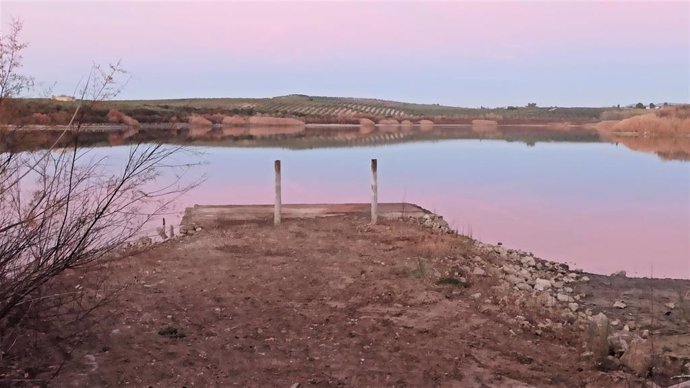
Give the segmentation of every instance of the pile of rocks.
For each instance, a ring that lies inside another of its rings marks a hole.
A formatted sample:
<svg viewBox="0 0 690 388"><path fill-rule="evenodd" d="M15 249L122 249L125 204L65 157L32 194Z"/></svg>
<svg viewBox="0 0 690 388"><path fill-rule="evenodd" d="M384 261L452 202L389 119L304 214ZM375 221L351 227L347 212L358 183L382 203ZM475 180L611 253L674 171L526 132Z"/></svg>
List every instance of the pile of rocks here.
<svg viewBox="0 0 690 388"><path fill-rule="evenodd" d="M438 233L447 234L454 234L456 233L443 218L443 217L433 213L426 213L421 219L417 219L423 226L429 228L433 231Z"/></svg>
<svg viewBox="0 0 690 388"><path fill-rule="evenodd" d="M197 224L193 223L190 225L181 224L179 228L179 233L182 235L192 235L203 230L204 229L200 226L196 225Z"/></svg>
<svg viewBox="0 0 690 388"><path fill-rule="evenodd" d="M612 333L612 323L605 314L599 313L591 319L587 339L587 350L582 357L593 357L596 362L613 364L614 366L623 365L634 371L641 376L647 376L652 369L656 358L653 344L649 338L649 330L644 330L639 334L633 333L634 328L627 323L623 329Z"/></svg>
<svg viewBox="0 0 690 388"><path fill-rule="evenodd" d="M579 281L584 282L589 281L588 277L579 271L571 271L567 264L555 263L539 259L530 252L526 252L505 248L501 245L493 245L476 242L478 251L485 255L493 255L502 258L497 265L498 269L497 274L503 281L518 290L532 293L537 300L546 307L552 307L560 305L573 313L577 313L578 318L587 319L593 313L589 310L581 311L578 301L585 296L581 294L575 294L570 284Z"/></svg>

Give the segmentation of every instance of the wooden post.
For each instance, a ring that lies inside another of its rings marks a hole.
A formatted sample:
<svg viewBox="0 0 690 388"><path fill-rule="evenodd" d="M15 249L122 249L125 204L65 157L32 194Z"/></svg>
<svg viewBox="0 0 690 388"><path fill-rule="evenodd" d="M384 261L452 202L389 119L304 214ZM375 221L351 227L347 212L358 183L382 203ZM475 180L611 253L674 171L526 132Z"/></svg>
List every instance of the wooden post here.
<svg viewBox="0 0 690 388"><path fill-rule="evenodd" d="M275 195L274 218L274 224L278 226L281 222L281 161L276 159L274 163L275 177Z"/></svg>
<svg viewBox="0 0 690 388"><path fill-rule="evenodd" d="M371 181L371 188L372 192L371 201L371 223L376 225L378 217L378 204L377 181L377 159L371 159L371 174L372 172Z"/></svg>

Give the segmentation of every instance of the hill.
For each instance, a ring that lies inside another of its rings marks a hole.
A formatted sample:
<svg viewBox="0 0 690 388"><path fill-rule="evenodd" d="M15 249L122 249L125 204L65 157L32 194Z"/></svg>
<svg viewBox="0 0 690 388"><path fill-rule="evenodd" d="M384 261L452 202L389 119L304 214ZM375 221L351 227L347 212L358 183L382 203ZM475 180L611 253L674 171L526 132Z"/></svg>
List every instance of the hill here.
<svg viewBox="0 0 690 388"><path fill-rule="evenodd" d="M364 98L329 97L298 95L289 95L271 98L216 98L149 100L124 100L104 102L84 113L84 121L95 123L113 122L107 115L113 108L141 123L170 122L187 121L192 114L211 116L216 115L266 116L298 118L307 123L329 123L358 124L361 117L376 121L384 119L411 120L431 119L438 124L468 124L477 119L492 120L502 124L529 124L559 122L583 123L599 121L603 113L613 108L571 107L535 107L470 108L446 106L434 104L420 104ZM77 102L66 102L47 99L16 99L1 115L8 124L66 124ZM221 118L206 117L213 122Z"/></svg>

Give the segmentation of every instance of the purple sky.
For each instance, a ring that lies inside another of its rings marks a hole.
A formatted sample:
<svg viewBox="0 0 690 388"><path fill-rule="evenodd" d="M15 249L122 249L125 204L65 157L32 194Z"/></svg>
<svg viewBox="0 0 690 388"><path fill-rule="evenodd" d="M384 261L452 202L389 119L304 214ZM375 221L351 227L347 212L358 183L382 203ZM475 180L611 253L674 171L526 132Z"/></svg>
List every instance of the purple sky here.
<svg viewBox="0 0 690 388"><path fill-rule="evenodd" d="M467 106L494 106L527 104L596 106L645 102L690 102L690 1L667 2L349 2L93 2L34 2L1 0L0 13L3 31L11 17L21 18L25 24L25 37L31 44L25 55L25 71L47 84L56 83L55 93L71 93L92 62L105 63L121 59L132 77L121 98L240 97L266 97L295 93L315 95L369 97L417 102Z"/></svg>

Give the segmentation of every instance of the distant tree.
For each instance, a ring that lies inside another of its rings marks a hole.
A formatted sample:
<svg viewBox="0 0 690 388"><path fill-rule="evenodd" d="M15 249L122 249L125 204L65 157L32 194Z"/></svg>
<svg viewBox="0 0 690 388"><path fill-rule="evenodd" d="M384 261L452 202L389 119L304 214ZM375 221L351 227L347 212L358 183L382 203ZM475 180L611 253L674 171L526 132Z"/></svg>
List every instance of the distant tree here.
<svg viewBox="0 0 690 388"><path fill-rule="evenodd" d="M653 103L650 103L649 106L650 109L653 109L657 106Z"/></svg>
<svg viewBox="0 0 690 388"><path fill-rule="evenodd" d="M643 103L639 102L635 105L635 108L640 109L645 109L645 105Z"/></svg>
<svg viewBox="0 0 690 388"><path fill-rule="evenodd" d="M664 102L663 105L665 107L667 107L669 105L668 102Z"/></svg>
<svg viewBox="0 0 690 388"><path fill-rule="evenodd" d="M528 103L527 106L529 108L535 108L537 107L537 103L531 102L532 103Z"/></svg>

